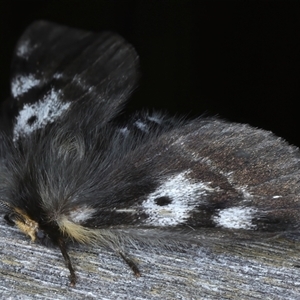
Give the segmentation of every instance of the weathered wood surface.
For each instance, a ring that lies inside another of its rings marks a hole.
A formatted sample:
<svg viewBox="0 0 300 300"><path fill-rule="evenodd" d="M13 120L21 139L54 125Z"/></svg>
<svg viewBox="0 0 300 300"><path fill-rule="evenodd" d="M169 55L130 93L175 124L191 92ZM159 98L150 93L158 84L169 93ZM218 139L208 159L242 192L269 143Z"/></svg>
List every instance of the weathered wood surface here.
<svg viewBox="0 0 300 300"><path fill-rule="evenodd" d="M222 237L220 231L216 234L210 247L208 241L206 246L192 245L178 246L178 250L144 246L130 249L133 256L137 259L143 276L135 279L131 271L123 261L112 252L101 249L92 249L88 247L74 246L70 247L70 254L78 276L78 284L72 288L68 284L68 277L69 273L58 249L53 249L32 243L15 228L7 226L1 217L0 226L0 291L1 299L300 299L300 272L299 243L292 243L282 238L264 239L250 239L246 241L234 242Z"/></svg>

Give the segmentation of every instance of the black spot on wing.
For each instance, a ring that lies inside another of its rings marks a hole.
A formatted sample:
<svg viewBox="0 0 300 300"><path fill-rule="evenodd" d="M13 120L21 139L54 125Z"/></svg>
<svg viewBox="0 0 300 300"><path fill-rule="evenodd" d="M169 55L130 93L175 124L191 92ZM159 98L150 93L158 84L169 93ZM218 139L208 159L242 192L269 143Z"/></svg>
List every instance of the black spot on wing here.
<svg viewBox="0 0 300 300"><path fill-rule="evenodd" d="M29 26L18 42L15 53L12 66L12 83L17 78L31 78L31 81L18 80L18 92L12 91L18 101L17 105L21 110L25 103L32 104L40 100L52 89L60 92L62 102L74 102L78 101L89 102L89 106L93 106L92 101L102 104L97 106L99 118L104 124L116 114L127 99L135 86L138 75L138 58L134 49L122 37L110 32L105 32L98 34L71 28L44 21L38 21Z"/></svg>
<svg viewBox="0 0 300 300"><path fill-rule="evenodd" d="M162 196L164 197L159 197L155 199L154 200L155 203L160 206L166 206L171 203L172 203L172 199L171 198L167 196Z"/></svg>
<svg viewBox="0 0 300 300"><path fill-rule="evenodd" d="M32 125L35 121L36 123L37 117L36 116L32 116L27 120L27 124L30 125Z"/></svg>

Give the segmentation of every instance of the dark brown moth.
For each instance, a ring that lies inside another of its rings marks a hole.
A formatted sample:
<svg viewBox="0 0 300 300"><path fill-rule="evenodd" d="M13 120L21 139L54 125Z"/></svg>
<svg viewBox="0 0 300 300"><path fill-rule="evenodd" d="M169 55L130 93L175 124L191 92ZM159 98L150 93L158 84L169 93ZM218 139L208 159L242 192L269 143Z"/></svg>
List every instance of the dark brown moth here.
<svg viewBox="0 0 300 300"><path fill-rule="evenodd" d="M70 28L40 20L29 27L18 41L12 67L11 92L11 103L16 113L11 130L1 134L0 193L0 209L9 223L16 226L34 241L58 247L61 251L71 275L70 280L73 286L76 282L76 276L66 246L71 242L107 247L116 252L129 266L137 277L141 275L138 266L126 251L125 245L128 240L172 241L180 238L180 233L205 227L223 230L267 232L274 232L299 238L300 202L299 198L300 162L300 151L269 132L242 124L231 123L215 118L200 118L188 121L180 120L157 113L140 112L120 123L118 116L135 87L138 79L138 57L133 47L118 35L108 32L98 34Z"/></svg>

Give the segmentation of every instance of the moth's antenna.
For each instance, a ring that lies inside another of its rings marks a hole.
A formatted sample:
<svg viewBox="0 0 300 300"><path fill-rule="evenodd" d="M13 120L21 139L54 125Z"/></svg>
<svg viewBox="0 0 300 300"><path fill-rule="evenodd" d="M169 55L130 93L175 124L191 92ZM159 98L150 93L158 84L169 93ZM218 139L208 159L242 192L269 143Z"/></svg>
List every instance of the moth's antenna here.
<svg viewBox="0 0 300 300"><path fill-rule="evenodd" d="M63 239L59 239L58 241L58 245L60 249L66 263L66 265L70 272L70 284L71 286L75 286L76 282L76 277L75 272L72 265L69 255L68 255L65 242L64 243Z"/></svg>

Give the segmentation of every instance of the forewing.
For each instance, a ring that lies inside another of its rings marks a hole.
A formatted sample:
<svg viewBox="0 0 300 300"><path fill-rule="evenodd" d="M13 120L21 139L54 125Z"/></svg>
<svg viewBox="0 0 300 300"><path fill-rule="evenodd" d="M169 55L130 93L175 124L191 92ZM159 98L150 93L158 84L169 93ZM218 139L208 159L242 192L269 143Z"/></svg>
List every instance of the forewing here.
<svg viewBox="0 0 300 300"><path fill-rule="evenodd" d="M44 21L38 21L29 26L18 42L12 66L11 93L17 107L18 113L14 129L14 140L21 135L27 134L52 122L58 118L76 102L78 107L83 106L93 107L93 103L97 102L97 111L99 122L104 125L118 113L134 88L138 75L138 58L134 49L121 37L110 32L105 32L98 34L71 28Z"/></svg>
<svg viewBox="0 0 300 300"><path fill-rule="evenodd" d="M289 145L284 141L269 132L241 124L231 123L216 119L199 119L183 125L179 124L173 129L153 137L126 154L105 170L105 175L99 180L98 201L93 202L97 208L97 218L90 221L90 225L103 226L107 225L116 226L133 225L137 227L179 227L184 228L217 227L229 230L237 229L259 231L284 232L293 232L299 236L300 203L299 191L300 169L300 156L298 148ZM96 199L97 196L87 189L84 193L85 199ZM101 197L108 199L110 201L101 201Z"/></svg>

